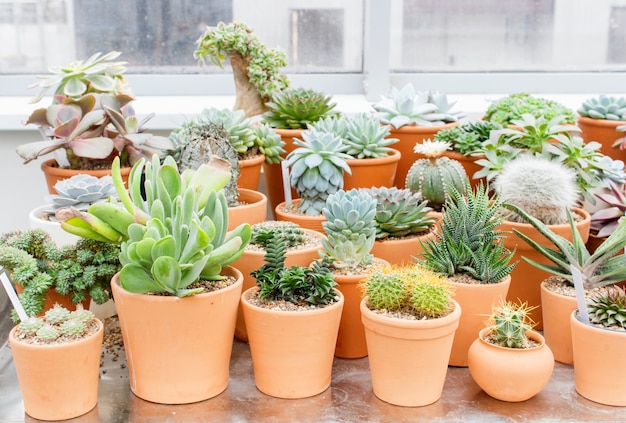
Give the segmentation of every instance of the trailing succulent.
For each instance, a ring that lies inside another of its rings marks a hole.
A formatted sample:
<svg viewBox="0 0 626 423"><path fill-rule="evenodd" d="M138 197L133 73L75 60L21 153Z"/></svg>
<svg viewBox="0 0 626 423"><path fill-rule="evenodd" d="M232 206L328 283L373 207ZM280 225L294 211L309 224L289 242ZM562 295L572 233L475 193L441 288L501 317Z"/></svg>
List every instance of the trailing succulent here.
<svg viewBox="0 0 626 423"><path fill-rule="evenodd" d="M301 199L299 210L308 215L319 215L327 200L328 196L343 188L344 179L343 172L352 173L346 160L352 157L345 153L345 147L339 137L334 134L315 131L304 131L302 135L303 140L295 139L294 144L298 147L286 156L286 164L291 168L290 179L291 186L295 189Z"/></svg>
<svg viewBox="0 0 626 423"><path fill-rule="evenodd" d="M68 295L73 303L79 303L89 296L98 304L103 304L111 298L110 287L111 278L120 270L119 254L120 250L118 246L81 237L74 245L58 247L46 232L40 229L31 229L4 234L0 240L0 265L9 271L13 281L24 288L19 298L28 316L42 313L47 289L53 289L62 295ZM17 322L17 314L12 316Z"/></svg>
<svg viewBox="0 0 626 423"><path fill-rule="evenodd" d="M364 191L353 189L348 192L341 190L329 196L322 211L323 215L327 220L321 223L327 237L322 239L323 250L320 251L321 256L329 258L333 267L337 269L346 269L354 272L358 267L370 264L373 258L371 253L376 237L376 224L374 220L376 212L376 200Z"/></svg>
<svg viewBox="0 0 626 423"><path fill-rule="evenodd" d="M43 317L39 317L31 316L19 323L18 328L21 341L37 343L53 343L58 340L63 342L81 339L87 332L90 323L96 320L93 313L79 305L75 311L70 311L57 304L47 311Z"/></svg>
<svg viewBox="0 0 626 423"><path fill-rule="evenodd" d="M524 303L518 304L506 301L495 307L489 318L488 324L489 332L493 337L493 341L498 345L508 348L521 349L528 348L532 345L526 335L527 331L532 329L534 325L528 313L535 307L531 307Z"/></svg>
<svg viewBox="0 0 626 423"><path fill-rule="evenodd" d="M512 124L513 120L521 119L523 115L527 113L532 115L537 118L542 117L549 121L555 117L561 115L565 116L565 123L575 124L576 120L574 112L565 106L555 101L539 97L533 96L528 93L514 93L494 101L489 105L483 118L486 121L495 122L504 126Z"/></svg>
<svg viewBox="0 0 626 423"><path fill-rule="evenodd" d="M284 90L273 94L270 101L266 103L268 110L262 117L262 122L266 123L273 128L286 129L307 129L308 124L312 124L325 117L334 116L340 114L335 109L336 103L332 102L331 97L314 90L302 88L288 88Z"/></svg>
<svg viewBox="0 0 626 423"><path fill-rule="evenodd" d="M442 317L450 313L454 308L452 300L453 290L446 278L439 274L415 265L398 267L390 266L375 270L360 282L363 293L367 298L367 304L369 309L405 312L412 314L416 319L429 319Z"/></svg>
<svg viewBox="0 0 626 423"><path fill-rule="evenodd" d="M284 301L299 305L303 304L310 305L325 305L333 303L337 298L336 294L333 289L336 284L329 266L330 262L326 258L313 262L310 267L293 266L285 267L285 259L286 243L283 237L271 236L266 244L265 265L251 272L259 288L259 294L261 299L269 302Z"/></svg>
<svg viewBox="0 0 626 423"><path fill-rule="evenodd" d="M449 192L453 187L462 193L466 188L467 175L462 165L456 160L443 156L444 151L448 150L451 144L435 141L427 140L422 143L417 143L414 148L415 152L426 156L426 158L416 160L408 171L406 179L406 187L412 191L421 193L424 199L428 201L428 205L436 210L440 210L446 202L449 197Z"/></svg>
<svg viewBox="0 0 626 423"><path fill-rule="evenodd" d="M577 112L580 116L596 119L620 121L626 121L626 98L622 97L610 96L603 94L596 97L586 99L581 105Z"/></svg>
<svg viewBox="0 0 626 423"><path fill-rule="evenodd" d="M408 189L400 189L396 187L374 187L362 189L376 200L376 213L374 217L376 228L376 239L381 240L391 238L395 238L417 234L421 234L430 230L435 223L436 219L428 214L432 209L427 206L428 202L423 199L421 192L413 192Z"/></svg>
<svg viewBox="0 0 626 423"><path fill-rule="evenodd" d="M510 262L514 254L504 247L504 233L496 229L503 219L499 213L502 202L498 195L489 197L489 188L480 183L474 192L467 183L465 196L455 189L451 189L451 197L444 210L443 217L436 239L427 241L423 244L424 252L417 260L421 266L446 276L466 274L483 283L497 283L511 273L516 264Z"/></svg>

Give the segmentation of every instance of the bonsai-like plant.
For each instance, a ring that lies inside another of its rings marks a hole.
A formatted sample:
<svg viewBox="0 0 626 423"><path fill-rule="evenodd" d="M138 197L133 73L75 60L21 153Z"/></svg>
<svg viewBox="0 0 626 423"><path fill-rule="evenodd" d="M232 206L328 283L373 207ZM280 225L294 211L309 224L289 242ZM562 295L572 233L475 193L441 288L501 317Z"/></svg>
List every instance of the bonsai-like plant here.
<svg viewBox="0 0 626 423"><path fill-rule="evenodd" d="M371 264L373 257L371 253L376 237L376 224L374 219L376 212L376 200L366 192L357 189L353 189L347 192L342 190L328 196L325 207L321 210L327 221L322 222L322 226L328 237L322 239L323 250L320 251L321 256L330 258L331 266L337 269L342 269L354 273L361 267Z"/></svg>
<svg viewBox="0 0 626 423"><path fill-rule="evenodd" d="M501 130L502 126L498 123L485 121L477 121L475 122L466 122L450 128L444 128L437 132L434 137L434 141L441 142L445 142L451 145L452 149L464 155L469 156L473 153L480 155L480 151L485 143L490 140L491 132Z"/></svg>
<svg viewBox="0 0 626 423"><path fill-rule="evenodd" d="M279 92L288 87L289 81L286 76L280 74L280 69L288 64L285 52L278 49L270 49L255 36L252 29L242 22L235 22L227 23L221 22L215 27L207 27L205 31L196 42L197 46L194 55L202 66L208 57L214 64L221 67L228 56L233 72L236 91L234 110L243 110L246 116L250 117L261 114L267 110L265 104L275 92Z"/></svg>
<svg viewBox="0 0 626 423"><path fill-rule="evenodd" d="M467 182L465 195L454 189L450 189L450 198L444 209L443 218L435 240L428 240L423 244L424 252L417 261L422 266L447 277L457 277L468 276L484 284L497 283L511 273L516 264L510 262L514 254L504 247L504 233L496 229L503 220L503 216L499 213L502 201L499 195L489 196L489 188L480 183L474 192Z"/></svg>
<svg viewBox="0 0 626 423"><path fill-rule="evenodd" d="M407 84L400 91L396 87L392 87L389 95L373 105L377 116L383 123L391 125L396 128L399 128L406 125L421 126L441 126L447 123L455 122L466 115L462 112L452 112L451 110L457 102L449 102L446 95L442 93L429 91L423 92L416 92L414 88L411 84Z"/></svg>
<svg viewBox="0 0 626 423"><path fill-rule="evenodd" d="M96 326L94 314L78 305L76 311L70 311L56 303L56 305L50 309L41 317L31 316L20 322L16 333L16 337L20 342L24 342L32 344L59 344L79 340L93 332L88 331Z"/></svg>
<svg viewBox="0 0 626 423"><path fill-rule="evenodd" d="M604 94L599 95L599 96L586 99L577 110L577 113L581 116L596 119L622 121L626 121L626 98L624 97L608 96Z"/></svg>
<svg viewBox="0 0 626 423"><path fill-rule="evenodd" d="M427 200L423 200L421 192L413 192L408 189L400 189L396 187L373 187L360 189L367 193L376 200L376 213L374 217L376 229L376 239L379 240L409 236L415 234L421 234L429 231L435 223L436 219L428 214L432 210L428 205Z"/></svg>
<svg viewBox="0 0 626 423"><path fill-rule="evenodd" d="M272 303L283 301L298 305L310 305L314 306L331 304L337 301L337 296L333 289L336 285L329 266L330 262L326 258L313 262L310 267L293 266L289 267L285 266L286 241L284 237L276 236L271 236L267 241L266 245L265 264L251 273L256 279L259 290L259 298L266 303Z"/></svg>
<svg viewBox="0 0 626 423"><path fill-rule="evenodd" d="M284 129L307 129L308 125L312 124L323 118L339 115L339 112L335 110L336 103L332 102L331 97L314 90L302 88L289 88L282 91L274 93L271 98L266 104L268 110L262 117L262 122L266 123L273 128Z"/></svg>
<svg viewBox="0 0 626 423"><path fill-rule="evenodd" d="M69 296L73 303L79 303L89 296L98 304L103 304L111 298L110 287L110 280L120 269L119 254L120 250L118 246L108 243L82 238L73 245L58 247L46 232L40 229L31 229L4 234L0 240L0 265L9 271L14 282L24 287L19 299L28 315L37 315L43 311L47 289L55 289L59 294ZM12 315L17 322L17 314Z"/></svg>
<svg viewBox="0 0 626 423"><path fill-rule="evenodd" d="M453 289L444 276L416 265L398 267L388 266L374 271L360 282L363 293L367 298L367 307L371 310L384 310L390 312L403 312L418 320L438 318L447 315L455 308L452 301Z"/></svg>
<svg viewBox="0 0 626 423"><path fill-rule="evenodd" d="M350 166L345 162L352 157L344 152L346 148L339 137L331 133L324 133L316 131L304 131L302 135L303 140L295 139L294 144L298 147L286 157L287 166L291 167L290 180L291 186L293 186L301 199L299 210L303 213L314 216L321 214L323 208L329 195L333 194L343 188L344 179L343 172L351 173Z"/></svg>
<svg viewBox="0 0 626 423"><path fill-rule="evenodd" d="M449 197L449 192L452 187L456 188L458 191L463 192L466 186L467 175L462 165L457 161L449 158L442 155L444 151L450 148L450 144L436 141L427 140L422 143L417 143L414 148L415 152L426 156L426 158L416 160L409 170L406 180L406 187L412 191L417 192L421 192L423 197L428 201L428 205L436 210L440 210Z"/></svg>
<svg viewBox="0 0 626 423"><path fill-rule="evenodd" d="M535 307L531 307L524 303L517 303L506 301L495 307L487 322L488 332L485 339L495 344L506 348L521 349L529 348L533 345L527 335L527 332L533 328L534 324L528 313Z"/></svg>
<svg viewBox="0 0 626 423"><path fill-rule="evenodd" d="M483 119L487 121L495 122L505 126L513 124L513 121L521 119L524 114L530 114L536 118L542 117L548 121L559 115L565 116L564 122L573 124L577 121L573 111L565 106L555 101L544 98L531 95L527 93L514 93L497 100L491 102L487 109Z"/></svg>

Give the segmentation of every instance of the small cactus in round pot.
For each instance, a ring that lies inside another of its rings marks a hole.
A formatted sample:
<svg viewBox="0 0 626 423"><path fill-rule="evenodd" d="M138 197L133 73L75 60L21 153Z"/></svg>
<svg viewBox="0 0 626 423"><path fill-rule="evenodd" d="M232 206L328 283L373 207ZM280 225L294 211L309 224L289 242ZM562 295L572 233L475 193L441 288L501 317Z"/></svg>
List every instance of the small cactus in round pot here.
<svg viewBox="0 0 626 423"><path fill-rule="evenodd" d="M519 304L507 301L495 307L494 311L489 317L488 327L489 329L489 340L498 345L509 348L529 348L531 344L526 332L533 328L534 324L530 318L529 313L533 308L524 303Z"/></svg>
<svg viewBox="0 0 626 423"><path fill-rule="evenodd" d="M412 191L421 192L423 196L434 209L440 210L448 199L450 187L454 187L460 192L464 193L466 187L467 175L462 165L457 161L441 155L451 147L449 143L427 140L422 143L415 146L414 151L427 157L426 158L417 160L410 168L406 179L406 187Z"/></svg>

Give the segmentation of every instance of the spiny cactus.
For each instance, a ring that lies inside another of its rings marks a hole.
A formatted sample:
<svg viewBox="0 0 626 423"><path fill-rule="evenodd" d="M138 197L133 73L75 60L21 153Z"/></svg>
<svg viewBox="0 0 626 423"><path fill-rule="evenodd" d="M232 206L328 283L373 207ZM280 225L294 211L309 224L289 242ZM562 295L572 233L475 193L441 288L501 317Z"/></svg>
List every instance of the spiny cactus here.
<svg viewBox="0 0 626 423"><path fill-rule="evenodd" d="M297 88L289 88L273 94L270 101L265 104L269 111L263 114L262 120L273 128L288 129L307 129L307 125L316 122L322 118L338 114L334 109L336 105L329 96L311 89Z"/></svg>
<svg viewBox="0 0 626 423"><path fill-rule="evenodd" d="M488 326L493 337L498 345L509 348L528 348L530 344L526 334L527 331L532 329L534 325L528 314L533 308L524 303L517 304L512 302L505 302L496 307L491 315Z"/></svg>
<svg viewBox="0 0 626 423"><path fill-rule="evenodd" d="M331 258L333 268L355 271L360 265L366 265L372 262L373 257L371 253L376 237L376 224L374 220L376 212L376 200L365 192L355 189L346 192L342 190L328 196L326 204L322 211L326 221L322 222L322 226L327 235L322 241L323 250L319 253L323 256Z"/></svg>
<svg viewBox="0 0 626 423"><path fill-rule="evenodd" d="M105 201L112 196L116 196L116 191L113 182L112 177L108 175L99 178L88 174L78 174L67 179L57 182L54 187L58 194L51 194L44 197L52 206L55 210L64 207L73 207L80 210L85 210L92 204L101 201Z"/></svg>
<svg viewBox="0 0 626 423"><path fill-rule="evenodd" d="M580 116L596 119L600 119L620 121L626 121L626 97L609 96L602 94L597 97L586 99L577 111Z"/></svg>
<svg viewBox="0 0 626 423"><path fill-rule="evenodd" d="M376 224L376 238L381 239L394 238L423 233L430 230L435 223L435 218L428 215L432 209L427 206L428 202L423 199L421 192L413 192L408 189L400 189L396 187L374 187L362 189L376 200L376 214L374 219Z"/></svg>
<svg viewBox="0 0 626 423"><path fill-rule="evenodd" d="M455 187L459 192L464 192L466 187L467 175L462 165L457 161L441 155L450 147L450 144L427 140L420 144L416 144L414 152L425 155L427 158L417 160L411 167L408 172L405 186L412 191L416 192L420 192L429 205L439 211L449 198L449 191L451 187Z"/></svg>
<svg viewBox="0 0 626 423"><path fill-rule="evenodd" d="M626 330L626 292L620 287L616 285L607 288L592 296L587 303L587 309L591 323L597 324L607 328Z"/></svg>
<svg viewBox="0 0 626 423"><path fill-rule="evenodd" d="M494 187L504 202L515 205L537 218L547 225L567 223L566 210L576 206L580 199L580 193L576 181L576 174L572 169L558 162L549 160L543 157L524 154L509 163L503 168L502 172L494 181ZM516 214L509 214L506 219L517 222L526 222Z"/></svg>
<svg viewBox="0 0 626 423"><path fill-rule="evenodd" d="M364 293L368 298L368 304L372 309L383 310L381 309L392 310L398 310L407 302L407 288L404 280L402 276L397 270L390 267L386 267L381 269L377 269L368 276L364 285Z"/></svg>
<svg viewBox="0 0 626 423"><path fill-rule="evenodd" d="M286 248L294 247L301 244L305 238L305 234L303 229L295 223L288 221L267 221L251 225L252 232L250 244L257 245L265 249L272 237L279 237L284 239Z"/></svg>
<svg viewBox="0 0 626 423"><path fill-rule="evenodd" d="M426 316L430 318L440 317L446 314L450 311L450 304L451 288L446 278L433 272L424 270L414 272L414 279L410 295L409 303L414 310L419 310L421 316Z"/></svg>
<svg viewBox="0 0 626 423"><path fill-rule="evenodd" d="M304 131L302 135L303 140L295 139L294 144L298 147L287 156L286 163L291 168L290 181L301 199L299 210L308 215L319 215L329 195L334 193L343 188L344 179L343 172L352 173L346 160L352 157L344 153L345 147L339 137L331 133L323 133L315 131Z"/></svg>

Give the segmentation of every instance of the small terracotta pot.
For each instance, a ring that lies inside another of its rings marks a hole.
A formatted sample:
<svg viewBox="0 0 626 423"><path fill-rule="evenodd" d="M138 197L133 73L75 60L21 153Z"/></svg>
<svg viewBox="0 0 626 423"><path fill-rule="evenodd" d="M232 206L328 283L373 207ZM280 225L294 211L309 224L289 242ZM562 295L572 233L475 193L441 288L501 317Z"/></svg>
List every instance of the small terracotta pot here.
<svg viewBox="0 0 626 423"><path fill-rule="evenodd" d="M461 314L461 307L455 302L455 310L443 318L427 320L414 320L396 319L375 313L367 308L367 296L360 304L366 336L372 385L374 394L383 401L399 406L422 406L434 403L441 397L448 367L448 361L455 331L458 325Z"/></svg>
<svg viewBox="0 0 626 423"><path fill-rule="evenodd" d="M390 126L390 135L386 138L396 138L400 140L392 146L401 153L401 157L397 167L394 185L400 188L405 188L406 177L411 166L419 158L413 150L416 144L428 139L432 140L437 132L442 129L447 129L458 125L458 121L441 126L404 126L397 128Z"/></svg>
<svg viewBox="0 0 626 423"><path fill-rule="evenodd" d="M505 348L483 340L490 328L485 328L480 331L478 338L472 344L468 352L469 371L474 380L488 395L501 401L518 402L530 399L542 390L548 382L554 369L554 359L551 351L540 334L531 330L527 332L527 336L541 345L536 347L527 349Z"/></svg>
<svg viewBox="0 0 626 423"><path fill-rule="evenodd" d="M385 157L377 158L349 159L347 162L350 167L352 174L344 173L344 185L343 189L347 191L354 188L389 187L394 187L395 176L398 164L401 158L401 154L398 150L392 149L391 153Z"/></svg>
<svg viewBox="0 0 626 423"><path fill-rule="evenodd" d="M301 214L295 214L286 212L282 210L283 206L287 203L282 202L273 210L277 221L290 221L297 224L301 227L317 231L325 234L321 223L327 220L322 214L316 216L312 216ZM301 199L296 199L292 202L297 206L301 201Z"/></svg>
<svg viewBox="0 0 626 423"><path fill-rule="evenodd" d="M266 184L271 210L275 210L277 206L285 200L283 185L282 167L280 163L273 164L263 163L263 173ZM276 128L275 131L280 136L282 141L285 142L284 149L286 153L280 157L285 158L291 151L295 150L294 139L295 138L301 139L302 130L289 130ZM292 198L297 198L297 194L295 190L291 188Z"/></svg>
<svg viewBox="0 0 626 423"><path fill-rule="evenodd" d="M478 171L482 170L482 166L476 164L476 161L485 158L485 156L467 156L458 152L454 151L445 151L442 155L459 162L464 168L469 180L471 186L474 190L480 183L486 184L486 178L478 178L476 179L472 177Z"/></svg>
<svg viewBox="0 0 626 423"><path fill-rule="evenodd" d="M511 281L511 276L509 275L504 279L497 283L483 284L470 284L451 282L454 288L455 296L455 300L460 304L462 312L458 328L455 333L454 340L450 356L449 365L463 367L468 365L468 351L473 342L477 339L479 331L483 328L488 315L492 312L493 308L505 300Z"/></svg>
<svg viewBox="0 0 626 423"><path fill-rule="evenodd" d="M234 207L228 207L228 215L229 219L228 226L229 231L233 230L242 223L256 224L265 221L267 216L267 198L263 193L249 189L242 188L238 188L239 198L237 199L244 204Z"/></svg>
<svg viewBox="0 0 626 423"><path fill-rule="evenodd" d="M96 177L100 177L112 174L110 169L102 170L81 170L65 169L58 167L55 159L50 159L45 161L41 164L41 168L44 174L48 188L49 194L57 194L54 186L58 181L68 179L77 174L88 174ZM121 171L122 178L126 186L128 185L128 177L132 168L130 167L123 167Z"/></svg>
<svg viewBox="0 0 626 423"><path fill-rule="evenodd" d="M600 119L595 119L581 116L577 116L577 125L581 130L581 136L586 143L593 141L599 142L601 145L600 152L605 155L617 160L626 160L626 151L622 150L618 147L613 147L613 143L620 138L626 136L626 133L616 131L617 126L626 125L626 121L619 121Z"/></svg>
<svg viewBox="0 0 626 423"><path fill-rule="evenodd" d="M602 404L613 406L626 406L626 380L623 376L626 372L626 362L623 357L626 350L626 332L606 329L582 323L577 317L578 313L576 309L570 316L573 351L575 388L578 393L589 400Z"/></svg>
<svg viewBox="0 0 626 423"><path fill-rule="evenodd" d="M58 304L67 309L71 311L76 310L76 305L71 301L71 297L68 295L64 295L60 294L53 288L49 288L46 292L45 303L42 312L37 316L43 316L45 312L54 307L55 304ZM91 297L88 293L85 300L80 303L87 311L90 307ZM24 288L21 284L15 282L15 289L18 295L22 293Z"/></svg>
<svg viewBox="0 0 626 423"><path fill-rule="evenodd" d="M265 160L265 154L260 154L249 159L239 160L239 169L240 173L237 182L237 187L257 191L260 179L262 166Z"/></svg>
<svg viewBox="0 0 626 423"><path fill-rule="evenodd" d="M230 266L225 266L221 274L236 277L236 283L217 291L181 298L177 297L130 293L119 285L119 273L113 277L111 285L120 323L128 364L131 391L137 396L148 401L165 404L185 404L209 399L224 391L228 385L230 360L237 310L243 279L240 271Z"/></svg>
<svg viewBox="0 0 626 423"><path fill-rule="evenodd" d="M409 237L405 238L395 238L391 237L381 240L376 240L372 249L371 253L375 256L385 260L392 264L405 265L411 264L415 262L414 257L421 255L424 251L422 244L428 241L436 238L435 228L434 225L430 232L420 236Z"/></svg>
<svg viewBox="0 0 626 423"><path fill-rule="evenodd" d="M337 291L340 301L329 306L299 312L268 309L255 306L249 303L246 299L259 288L253 286L242 294L241 300L248 333L256 386L262 393L279 398L304 398L316 395L324 391L330 386L334 351L341 314L344 302L343 295Z"/></svg>
<svg viewBox="0 0 626 423"><path fill-rule="evenodd" d="M573 364L573 358L570 315L577 307L577 302L575 297L568 296L557 293L547 289L544 281L541 285L541 301L543 312L543 335L547 344L553 352L556 361L566 364Z"/></svg>
<svg viewBox="0 0 626 423"><path fill-rule="evenodd" d="M37 345L27 344L14 338L16 327L10 331L9 342L24 403L25 410L28 415L39 420L62 420L71 419L86 414L97 405L100 362L103 339L103 323L96 319L100 329L94 334L79 341L56 345Z"/></svg>
<svg viewBox="0 0 626 423"><path fill-rule="evenodd" d="M251 251L246 249L240 258L235 261L231 265L241 271L243 276L243 285L242 290L245 291L252 287L256 286L256 279L249 273L259 268L265 263L264 259L265 251ZM319 259L319 251L321 248L321 240L324 236L322 233L308 229L302 229L309 234L318 237L320 241L319 245L301 249L286 250L285 267L297 266L308 267L314 260ZM237 319L235 331L235 337L243 341L248 341L247 331L243 314L243 309L240 304L238 308Z"/></svg>

